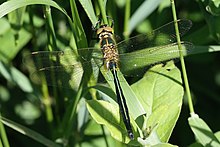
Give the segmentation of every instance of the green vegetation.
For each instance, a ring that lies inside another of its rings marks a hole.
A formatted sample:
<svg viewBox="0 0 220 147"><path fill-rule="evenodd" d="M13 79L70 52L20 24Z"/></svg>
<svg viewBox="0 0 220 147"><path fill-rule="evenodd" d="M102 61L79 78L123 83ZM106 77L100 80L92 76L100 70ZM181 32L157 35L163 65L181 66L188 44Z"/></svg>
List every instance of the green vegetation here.
<svg viewBox="0 0 220 147"><path fill-rule="evenodd" d="M106 1L100 0L57 1L47 0L12 0L8 1L1 1L0 10L0 121L0 146L29 146L48 146L52 147L61 146L101 146L163 146L211 146L215 147L220 146L219 123L218 115L220 100L220 65L219 56L220 10L218 1L211 0L207 1L175 1L176 13L169 0L158 1L152 0L145 1L117 0ZM116 37L123 40L136 35L147 33L167 23L175 20L175 15L181 20L177 29L164 30L175 36L175 30L185 34L177 38L178 42L174 46L168 45L166 52L162 49L167 46L166 40L160 40L160 37L165 38L167 36L161 36L151 39L160 43L153 42L148 48L121 56L121 71L132 76L125 77L118 71L120 81L128 106L131 119L131 123L136 140L131 141L128 136L116 102L115 87L111 76L102 66L100 70L96 67L97 60L82 64L84 59L90 59L90 50L98 45L94 28L100 18L104 24L112 24L111 17L114 21L113 26ZM52 63L47 62L46 55L52 61L58 60L55 54L46 54L40 58L32 58L31 53L39 51L62 51L71 52L67 58L59 58L59 64L57 61ZM36 71L39 66L53 65L60 64L64 66L48 70L45 77L37 80ZM181 52L185 58L185 66L181 58L175 65L173 61L160 62L178 57ZM142 69L136 69L135 63L141 64ZM189 32L190 24L190 20L194 23ZM159 50L154 44L162 46ZM138 72L142 76L135 76Z"/></svg>

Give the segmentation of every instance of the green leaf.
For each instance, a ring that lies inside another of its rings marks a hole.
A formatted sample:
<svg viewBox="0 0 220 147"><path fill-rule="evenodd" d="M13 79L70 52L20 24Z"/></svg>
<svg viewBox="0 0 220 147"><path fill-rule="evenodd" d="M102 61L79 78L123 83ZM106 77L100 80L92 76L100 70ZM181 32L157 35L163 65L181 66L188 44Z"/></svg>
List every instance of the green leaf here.
<svg viewBox="0 0 220 147"><path fill-rule="evenodd" d="M215 135L218 139L220 142L220 131L219 131L215 133Z"/></svg>
<svg viewBox="0 0 220 147"><path fill-rule="evenodd" d="M182 100L184 91L183 90L181 78L181 74L178 68L174 65L172 61L163 66L162 64L156 65L148 70L142 79L132 85L132 88L142 105L145 110L148 119L147 124L148 128L157 127L156 131L159 137L162 142L167 142L171 134L174 127L179 116L182 104Z"/></svg>
<svg viewBox="0 0 220 147"><path fill-rule="evenodd" d="M149 1L144 1L141 5L134 13L131 17L130 21L129 22L129 28L128 33L130 34L139 23L141 22L148 16L158 7L161 2L161 0L156 0L158 1L152 0L147 0Z"/></svg>
<svg viewBox="0 0 220 147"><path fill-rule="evenodd" d="M213 133L207 124L200 118L199 117L197 114L192 114L190 118L188 120L190 126L198 142L202 144L204 146L211 146L216 147L220 146L220 142L217 138Z"/></svg>
<svg viewBox="0 0 220 147"><path fill-rule="evenodd" d="M90 100L88 101L87 102L87 107L89 112L94 120L99 124L105 125L108 129L110 132L112 137L113 137L117 140L123 142L127 144L129 143L134 144L139 144L135 141L132 141L128 138L127 131L125 127L122 119L120 116L119 108L118 106L102 100ZM137 130L136 126L132 125L135 136L137 136ZM131 117L131 124L135 124L134 120Z"/></svg>
<svg viewBox="0 0 220 147"><path fill-rule="evenodd" d="M155 130L157 129L154 129L146 139L144 139L138 138L138 142L140 142L143 146L156 147L173 147L176 145L172 145L168 143L164 143L160 142L160 141Z"/></svg>
<svg viewBox="0 0 220 147"><path fill-rule="evenodd" d="M6 27L0 28L0 32L2 32L0 39L1 44L0 49L0 60L6 62L11 61L17 54L22 48L25 45L29 42L32 36L29 32L22 28L22 29L15 34L14 30L10 27L7 27L11 25L9 23L5 18L1 18L3 19L0 19L0 25ZM5 30L2 30L3 29Z"/></svg>
<svg viewBox="0 0 220 147"><path fill-rule="evenodd" d="M122 88L124 96L125 96L127 105L129 110L130 115L135 119L140 116L146 113L144 110L144 109L141 104L137 98L135 94L125 79L119 69L118 71L118 75L120 82L120 84ZM101 67L101 71L106 80L112 89L115 91L115 85L113 79L113 77L110 71L107 71L106 73L106 69L103 68L105 67Z"/></svg>
<svg viewBox="0 0 220 147"><path fill-rule="evenodd" d="M40 117L40 111L38 107L37 107L33 104L28 101L23 101L22 103L15 106L15 111L17 115L21 118L27 122L25 123L32 124L33 124L36 119Z"/></svg>
<svg viewBox="0 0 220 147"><path fill-rule="evenodd" d="M91 0L79 0L79 1L84 9L86 13L93 25L93 26L97 23L97 19L95 14L93 5L92 4Z"/></svg>
<svg viewBox="0 0 220 147"><path fill-rule="evenodd" d="M0 116L0 121L7 126L26 136L27 136L37 141L46 146L50 147L54 146L52 147L60 147L59 145L50 140L38 133L30 129L26 128L26 127L12 121L8 119L1 117Z"/></svg>
<svg viewBox="0 0 220 147"><path fill-rule="evenodd" d="M33 90L29 80L25 75L15 68L13 66L9 67L5 65L1 62L0 63L0 72L5 78L6 79L10 82L13 82L17 84L23 91L28 92L32 92Z"/></svg>
<svg viewBox="0 0 220 147"><path fill-rule="evenodd" d="M41 4L45 5L49 5L56 8L62 12L68 17L69 17L68 15L63 8L62 8L55 2L51 0L52 1L44 0L27 0L29 1L25 0L9 0L11 1L4 2L4 3L0 5L0 18L9 13L19 8L24 7L28 5Z"/></svg>
<svg viewBox="0 0 220 147"><path fill-rule="evenodd" d="M220 1L218 0L209 0L209 3L207 7L206 5L206 10L210 13L215 16L219 16L220 14Z"/></svg>
<svg viewBox="0 0 220 147"><path fill-rule="evenodd" d="M77 46L74 45L73 48L75 49L79 48L83 48L88 47L87 42L86 36L84 30L80 19L79 12L77 9L77 8L76 4L74 0L71 0L70 3L72 14L72 16L74 23L73 22L72 24L70 19L69 22L72 27L72 32L74 35L74 37L72 38L75 43L75 40L77 44L76 44ZM68 15L67 17L69 17Z"/></svg>
<svg viewBox="0 0 220 147"><path fill-rule="evenodd" d="M167 143L161 143L159 144L151 146L153 147L178 147L178 146Z"/></svg>
<svg viewBox="0 0 220 147"><path fill-rule="evenodd" d="M26 7L22 7L8 14L8 18L9 22L15 26L15 29L19 28L23 23L25 13Z"/></svg>

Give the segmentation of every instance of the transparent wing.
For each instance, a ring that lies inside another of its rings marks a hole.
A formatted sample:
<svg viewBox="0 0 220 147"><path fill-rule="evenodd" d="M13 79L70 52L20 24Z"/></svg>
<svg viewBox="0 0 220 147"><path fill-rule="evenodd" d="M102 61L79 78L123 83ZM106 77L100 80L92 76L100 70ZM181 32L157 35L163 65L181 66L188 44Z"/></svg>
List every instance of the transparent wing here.
<svg viewBox="0 0 220 147"><path fill-rule="evenodd" d="M69 49L62 51L42 51L34 52L29 55L26 56L23 60L24 64L30 67L36 66L34 67L38 70L39 70L43 68L54 66L67 66L82 63L83 65L85 61L86 63L91 61L91 58L93 58L97 60L102 60L101 49L91 48L86 48L84 49L79 49L78 52L80 52L84 55L83 56L79 56L74 50Z"/></svg>
<svg viewBox="0 0 220 147"><path fill-rule="evenodd" d="M79 85L82 77L83 71L81 64L74 64L76 65L62 66L54 66L43 68L40 69L31 74L31 78L34 82L38 84L42 84L47 83L48 86L53 86L66 88L71 89L76 89Z"/></svg>
<svg viewBox="0 0 220 147"><path fill-rule="evenodd" d="M173 21L158 28L149 33L143 34L138 35L130 38L126 40L122 41L117 44L117 47L119 51L119 53L125 53L132 52L136 50L140 50L152 47L158 46L162 46L174 43L176 42L176 35L174 25L174 21ZM182 36L191 28L192 24L193 23L189 20L177 20L179 31L180 36Z"/></svg>
<svg viewBox="0 0 220 147"><path fill-rule="evenodd" d="M137 69L142 69L143 71L145 67L153 64L178 58L179 57L179 53L178 44L176 43L166 45L157 47L153 47L142 50L135 51L135 52L120 54L120 61L119 66L120 64L120 69L124 74L133 75L138 74L133 71L140 71ZM184 56L185 56L190 52L191 52L193 48L193 44L192 44L189 42L181 42L182 49L181 51Z"/></svg>
<svg viewBox="0 0 220 147"><path fill-rule="evenodd" d="M83 73L83 66L90 64L95 65L93 64L98 64L101 66L103 62L102 61L102 56L100 50L101 49L90 48L86 48L84 49L79 49L78 51L82 53L84 53L84 57L80 56L72 50L69 49L64 51L44 51L34 52L31 54L26 56L23 60L24 64L30 67L32 67L36 69L36 70L31 76L32 80L35 82L39 83L39 84L45 81L48 85L53 86L68 88L73 88L77 86L77 84L79 84L81 77ZM92 58L96 61L95 62L91 62L91 58Z"/></svg>

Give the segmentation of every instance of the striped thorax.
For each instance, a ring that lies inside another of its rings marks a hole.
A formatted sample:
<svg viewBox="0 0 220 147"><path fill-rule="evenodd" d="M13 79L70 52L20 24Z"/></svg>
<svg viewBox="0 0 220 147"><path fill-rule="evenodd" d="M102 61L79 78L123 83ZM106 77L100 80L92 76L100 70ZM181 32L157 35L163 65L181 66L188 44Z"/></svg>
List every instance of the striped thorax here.
<svg viewBox="0 0 220 147"><path fill-rule="evenodd" d="M109 26L107 25L103 25L97 30L97 34L100 41L99 42L100 46L102 49L103 56L104 60L104 64L106 67L106 68L111 70L113 68L112 65L114 65L114 67L118 67L118 63L119 57L118 52L116 48L116 44L113 33L113 29Z"/></svg>

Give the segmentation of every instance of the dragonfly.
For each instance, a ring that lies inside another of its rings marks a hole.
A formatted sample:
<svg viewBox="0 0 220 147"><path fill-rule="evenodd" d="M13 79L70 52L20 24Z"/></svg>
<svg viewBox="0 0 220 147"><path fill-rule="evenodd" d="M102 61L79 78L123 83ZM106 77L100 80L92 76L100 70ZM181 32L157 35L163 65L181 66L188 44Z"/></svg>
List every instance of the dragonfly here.
<svg viewBox="0 0 220 147"><path fill-rule="evenodd" d="M119 69L124 75L140 76L140 70L145 70L147 66L164 61L171 60L179 57L179 52L183 52L183 55L187 55L187 54L193 46L190 42L181 42L182 50L178 50L178 45L176 39L176 35L174 27L175 22L171 22L158 28L149 33L141 34L122 41L117 43L114 32L113 27L107 24L101 24L96 30L97 37L99 40L99 48L94 47L90 48L78 49L78 53L82 51L91 52L91 56L87 57L78 56L75 51L70 49L62 51L42 51L34 52L27 58L32 58L37 69L37 73L41 80L41 75L43 72L43 76L46 80L49 85L55 86L59 85L60 86L71 87L70 81L74 80L81 73L83 73L83 66L89 63L96 64L100 67L104 66L104 69L112 74L115 87L116 94L120 112L127 132L128 137L132 140L134 139L134 135L132 127L130 121L130 117L128 108L124 94L122 88L120 84L120 79L118 76ZM189 20L177 20L180 36L183 36L191 27L193 23ZM29 60L24 60L25 64L29 64ZM71 76L66 76L67 72L71 73ZM59 78L63 84L59 84ZM49 76L53 73L53 76ZM55 79L52 79L54 75Z"/></svg>

